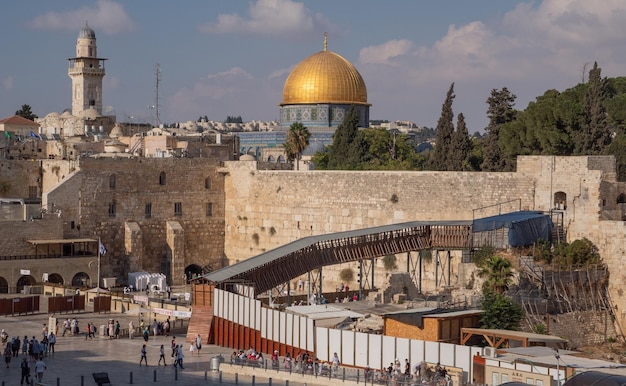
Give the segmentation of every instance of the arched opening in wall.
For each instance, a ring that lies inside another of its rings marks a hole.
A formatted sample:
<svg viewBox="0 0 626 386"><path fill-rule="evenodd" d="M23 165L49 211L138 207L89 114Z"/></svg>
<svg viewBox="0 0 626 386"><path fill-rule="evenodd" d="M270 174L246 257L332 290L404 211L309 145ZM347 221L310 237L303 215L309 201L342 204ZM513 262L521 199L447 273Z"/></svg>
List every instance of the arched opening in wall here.
<svg viewBox="0 0 626 386"><path fill-rule="evenodd" d="M622 193L621 193L617 196L616 203L618 204L622 204L626 203L626 194Z"/></svg>
<svg viewBox="0 0 626 386"><path fill-rule="evenodd" d="M54 273L48 275L48 282L51 283L62 285L64 282L63 278L60 274Z"/></svg>
<svg viewBox="0 0 626 386"><path fill-rule="evenodd" d="M24 288L24 286L31 286L36 284L36 281L34 277L30 275L24 275L19 278L16 284L17 290L18 293L23 292Z"/></svg>
<svg viewBox="0 0 626 386"><path fill-rule="evenodd" d="M9 289L8 282L4 277L0 277L0 293L6 293L10 292L7 290Z"/></svg>
<svg viewBox="0 0 626 386"><path fill-rule="evenodd" d="M275 162L275 159L273 155L269 155L267 161L268 162Z"/></svg>
<svg viewBox="0 0 626 386"><path fill-rule="evenodd" d="M195 264L189 264L185 269L185 273L187 280L188 281L202 274L202 269L199 265Z"/></svg>
<svg viewBox="0 0 626 386"><path fill-rule="evenodd" d="M567 208L567 197L566 193L565 193L561 191L554 193L554 209L561 210L566 210Z"/></svg>
<svg viewBox="0 0 626 386"><path fill-rule="evenodd" d="M211 181L210 177L207 177L205 180L205 189L211 189Z"/></svg>
<svg viewBox="0 0 626 386"><path fill-rule="evenodd" d="M278 163L285 163L285 159L281 154L279 157L278 155L277 162Z"/></svg>
<svg viewBox="0 0 626 386"><path fill-rule="evenodd" d="M159 185L166 185L166 173L162 171L159 175Z"/></svg>
<svg viewBox="0 0 626 386"><path fill-rule="evenodd" d="M72 286L86 286L90 280L90 278L88 274L83 272L78 272L80 273L75 274L72 279Z"/></svg>
<svg viewBox="0 0 626 386"><path fill-rule="evenodd" d="M111 174L109 177L109 187L111 190L115 190L116 188L116 176L115 174Z"/></svg>

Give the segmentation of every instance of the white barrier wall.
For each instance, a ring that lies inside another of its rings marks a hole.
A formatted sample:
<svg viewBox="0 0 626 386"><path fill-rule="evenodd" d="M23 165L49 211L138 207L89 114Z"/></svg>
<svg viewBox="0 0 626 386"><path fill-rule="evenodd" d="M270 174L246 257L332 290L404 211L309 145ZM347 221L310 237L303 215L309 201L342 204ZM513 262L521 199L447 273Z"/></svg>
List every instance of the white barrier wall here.
<svg viewBox="0 0 626 386"><path fill-rule="evenodd" d="M262 338L314 353L321 360L329 361L335 352L339 354L342 364L352 366L378 368L386 367L397 358L402 364L407 358L413 367L422 361L430 363L440 363L444 366L463 369L466 380L471 379L472 359L475 354L482 354L482 348L435 342L417 340L318 327L314 327L313 320L305 317L263 307L260 301L215 288L214 297L214 316L260 331ZM243 288L238 289L245 292Z"/></svg>

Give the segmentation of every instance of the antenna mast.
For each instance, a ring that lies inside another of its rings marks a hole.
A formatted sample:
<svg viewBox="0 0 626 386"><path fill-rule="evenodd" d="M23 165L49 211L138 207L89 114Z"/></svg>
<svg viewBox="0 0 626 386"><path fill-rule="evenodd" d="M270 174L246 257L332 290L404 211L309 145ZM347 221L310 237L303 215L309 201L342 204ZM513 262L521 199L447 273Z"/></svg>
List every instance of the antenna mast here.
<svg viewBox="0 0 626 386"><path fill-rule="evenodd" d="M161 122L159 112L159 86L161 78L161 74L160 67L159 63L156 63L155 68L156 93L155 99L155 103L154 107L156 116L156 125L160 125Z"/></svg>

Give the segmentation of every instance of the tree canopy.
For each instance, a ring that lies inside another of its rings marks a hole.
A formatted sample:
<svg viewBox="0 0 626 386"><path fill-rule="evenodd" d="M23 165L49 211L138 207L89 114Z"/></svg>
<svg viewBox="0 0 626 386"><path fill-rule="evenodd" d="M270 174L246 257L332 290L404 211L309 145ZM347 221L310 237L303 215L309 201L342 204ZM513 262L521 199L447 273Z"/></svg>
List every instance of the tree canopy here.
<svg viewBox="0 0 626 386"><path fill-rule="evenodd" d="M299 163L298 161L301 157L302 152L304 151L309 144L309 139L311 135L308 129L300 122L296 122L291 125L286 137L286 141L284 147L287 158L290 162L296 161L296 168L299 169Z"/></svg>
<svg viewBox="0 0 626 386"><path fill-rule="evenodd" d="M16 111L14 114L33 121L38 118L38 116L32 112L31 106L27 104L21 105L21 109Z"/></svg>

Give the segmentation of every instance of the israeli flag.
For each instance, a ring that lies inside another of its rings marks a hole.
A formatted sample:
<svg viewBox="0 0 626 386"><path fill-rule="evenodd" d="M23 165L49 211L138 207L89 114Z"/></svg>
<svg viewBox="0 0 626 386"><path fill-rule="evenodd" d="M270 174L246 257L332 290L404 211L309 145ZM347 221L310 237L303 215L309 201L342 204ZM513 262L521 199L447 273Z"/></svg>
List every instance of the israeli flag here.
<svg viewBox="0 0 626 386"><path fill-rule="evenodd" d="M106 250L105 246L100 242L99 243L99 251L101 255L105 255L107 251Z"/></svg>

